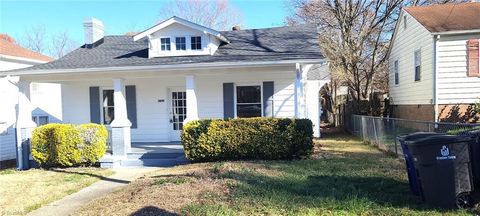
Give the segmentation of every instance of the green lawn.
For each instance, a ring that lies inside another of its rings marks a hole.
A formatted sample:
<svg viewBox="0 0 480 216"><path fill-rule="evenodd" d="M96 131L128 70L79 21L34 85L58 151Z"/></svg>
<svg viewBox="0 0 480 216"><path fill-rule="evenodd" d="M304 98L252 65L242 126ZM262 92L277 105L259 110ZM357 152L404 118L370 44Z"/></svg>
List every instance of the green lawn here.
<svg viewBox="0 0 480 216"><path fill-rule="evenodd" d="M311 159L292 161L253 161L206 163L186 165L157 171L142 179L137 180L121 190L93 201L81 209L76 215L126 215L134 213L152 215L160 214L205 215L472 215L465 211L440 211L417 204L410 194L402 161L382 153L371 146L366 145L347 135L338 134L316 140L315 153Z"/></svg>
<svg viewBox="0 0 480 216"><path fill-rule="evenodd" d="M39 169L33 169L25 171L15 171L14 169L0 170L0 215L23 215L44 205L60 199L65 196L73 193L99 180L103 177L113 174L113 171L107 169L93 168L70 168L66 169L47 170Z"/></svg>

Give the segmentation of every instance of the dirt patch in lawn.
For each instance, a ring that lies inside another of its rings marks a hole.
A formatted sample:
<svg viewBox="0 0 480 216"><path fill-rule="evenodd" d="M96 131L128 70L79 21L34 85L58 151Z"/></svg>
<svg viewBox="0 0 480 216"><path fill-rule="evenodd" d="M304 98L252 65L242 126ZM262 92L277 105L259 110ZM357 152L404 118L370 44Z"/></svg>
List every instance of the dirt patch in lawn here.
<svg viewBox="0 0 480 216"><path fill-rule="evenodd" d="M222 179L212 178L212 174L204 164L200 165L189 165L171 169L167 172L163 170L153 173L146 177L137 180L121 190L95 200L88 205L83 207L76 215L128 215L133 213L143 215L151 215L168 214L168 212L176 212L180 210L185 206L193 203L198 204L202 204L211 203L211 197L226 197L229 193L228 180Z"/></svg>

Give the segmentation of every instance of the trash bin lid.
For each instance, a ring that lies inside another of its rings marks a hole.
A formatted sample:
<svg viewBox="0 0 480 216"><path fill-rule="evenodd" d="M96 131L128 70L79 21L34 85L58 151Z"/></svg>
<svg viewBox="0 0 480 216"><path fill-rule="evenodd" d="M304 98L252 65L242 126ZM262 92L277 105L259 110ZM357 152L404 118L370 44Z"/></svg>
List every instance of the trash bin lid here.
<svg viewBox="0 0 480 216"><path fill-rule="evenodd" d="M471 137L463 136L443 135L433 135L435 136L430 136L416 140L411 141L406 144L409 146L430 145L439 145L453 143L468 142L472 140L472 138Z"/></svg>
<svg viewBox="0 0 480 216"><path fill-rule="evenodd" d="M444 135L443 133L427 132L415 132L410 134L399 136L399 138L405 140L405 141L409 141L417 139L420 139L426 137L438 135Z"/></svg>

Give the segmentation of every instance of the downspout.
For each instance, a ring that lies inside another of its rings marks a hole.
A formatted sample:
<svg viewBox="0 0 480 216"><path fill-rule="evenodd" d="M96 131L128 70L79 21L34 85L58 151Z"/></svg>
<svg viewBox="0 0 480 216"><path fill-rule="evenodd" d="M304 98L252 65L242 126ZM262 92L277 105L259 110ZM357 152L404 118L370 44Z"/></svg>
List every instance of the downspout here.
<svg viewBox="0 0 480 216"><path fill-rule="evenodd" d="M439 115L438 96L438 78L437 74L438 70L438 61L437 44L437 40L441 37L438 35L434 35L433 40L433 95L434 115L434 122L438 122L439 120Z"/></svg>

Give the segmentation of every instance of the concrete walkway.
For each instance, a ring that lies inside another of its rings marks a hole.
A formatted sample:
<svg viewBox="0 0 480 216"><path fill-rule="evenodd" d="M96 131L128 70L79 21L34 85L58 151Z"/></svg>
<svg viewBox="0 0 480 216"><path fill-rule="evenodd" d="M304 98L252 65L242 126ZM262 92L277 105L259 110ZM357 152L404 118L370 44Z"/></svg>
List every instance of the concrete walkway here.
<svg viewBox="0 0 480 216"><path fill-rule="evenodd" d="M142 176L146 173L155 170L159 168L119 168L113 169L115 173L111 176L106 177L99 181L73 194L67 196L62 199L46 205L26 215L39 216L53 216L51 215L59 216L68 215L75 212L78 209L85 204L96 198L97 198L106 194L112 192L120 187L127 185L131 181L136 179Z"/></svg>

